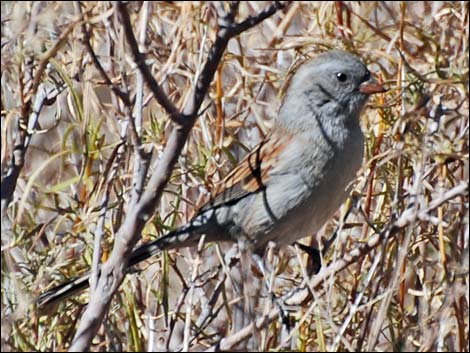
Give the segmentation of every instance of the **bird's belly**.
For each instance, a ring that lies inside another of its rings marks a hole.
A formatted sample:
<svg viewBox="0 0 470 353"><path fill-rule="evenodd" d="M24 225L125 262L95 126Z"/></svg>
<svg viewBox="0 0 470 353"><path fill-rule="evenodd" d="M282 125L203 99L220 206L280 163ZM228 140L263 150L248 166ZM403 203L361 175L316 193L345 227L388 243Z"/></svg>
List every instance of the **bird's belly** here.
<svg viewBox="0 0 470 353"><path fill-rule="evenodd" d="M358 158L352 159L339 159L329 168L327 168L320 181L317 180L313 183L308 180L308 176L297 174L285 183L290 185L287 190L297 190L283 193L278 190L275 190L279 199L278 204L282 205L282 210L279 210L280 217L274 223L266 236L270 240L285 244L291 244L300 239L314 234L331 218L346 199L349 193L349 187L357 172L360 167L362 160L362 152L354 154Z"/></svg>

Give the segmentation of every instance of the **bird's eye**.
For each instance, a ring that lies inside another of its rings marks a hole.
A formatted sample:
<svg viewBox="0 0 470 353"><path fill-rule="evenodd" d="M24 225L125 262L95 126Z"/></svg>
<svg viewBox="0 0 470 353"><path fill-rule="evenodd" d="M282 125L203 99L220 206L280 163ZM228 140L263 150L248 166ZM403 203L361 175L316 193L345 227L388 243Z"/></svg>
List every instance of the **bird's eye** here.
<svg viewBox="0 0 470 353"><path fill-rule="evenodd" d="M368 71L367 71L364 76L363 78L363 82L370 80L371 76L371 73Z"/></svg>
<svg viewBox="0 0 470 353"><path fill-rule="evenodd" d="M345 82L347 79L348 78L347 75L341 72L337 72L339 73L336 73L336 78L337 76L338 81L343 82Z"/></svg>

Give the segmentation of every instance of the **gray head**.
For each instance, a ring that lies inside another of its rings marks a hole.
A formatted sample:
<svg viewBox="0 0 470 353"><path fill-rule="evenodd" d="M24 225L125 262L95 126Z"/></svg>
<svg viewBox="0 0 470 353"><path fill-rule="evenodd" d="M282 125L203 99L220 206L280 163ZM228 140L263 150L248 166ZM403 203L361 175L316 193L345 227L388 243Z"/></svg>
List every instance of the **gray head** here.
<svg viewBox="0 0 470 353"><path fill-rule="evenodd" d="M309 122L315 117L323 121L327 119L338 119L338 123L356 121L358 124L359 116L365 105L370 94L385 91L383 87L371 78L371 74L361 59L354 55L344 51L334 50L319 55L301 65L291 79L279 112L278 121L287 127L297 127L302 130L308 129Z"/></svg>

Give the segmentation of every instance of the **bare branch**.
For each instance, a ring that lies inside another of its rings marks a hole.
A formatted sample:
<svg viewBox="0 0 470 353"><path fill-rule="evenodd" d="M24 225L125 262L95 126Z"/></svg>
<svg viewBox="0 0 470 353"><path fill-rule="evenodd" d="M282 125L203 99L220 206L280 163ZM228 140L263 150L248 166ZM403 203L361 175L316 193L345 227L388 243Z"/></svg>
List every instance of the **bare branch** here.
<svg viewBox="0 0 470 353"><path fill-rule="evenodd" d="M18 130L19 130L6 175L2 178L1 185L1 205L2 219L4 219L3 215L11 200L15 189L17 180L24 164L24 160L32 134L38 122L40 113L44 105L55 99L64 88L64 86L52 87L46 87L44 84L38 87L38 93L35 100L32 111L28 119L19 119Z"/></svg>
<svg viewBox="0 0 470 353"><path fill-rule="evenodd" d="M84 37L83 41L87 50L91 57L93 63L105 82L108 87L123 101L125 105L130 106L131 104L128 94L119 89L111 80L101 64L90 42L90 38L91 38L89 30L86 27L86 22L82 22L81 26ZM81 1L74 2L78 11L82 17L86 16L83 12L81 6Z"/></svg>
<svg viewBox="0 0 470 353"><path fill-rule="evenodd" d="M31 113L37 120L39 116L40 108L35 111L31 112L31 100L36 94L40 86L42 77L51 58L55 56L60 49L65 44L68 37L79 21L74 21L68 25L51 48L47 52L43 54L37 66L31 89L30 90L22 103L21 116L19 120L18 133L14 149L12 154L8 171L5 177L2 176L1 187L1 209L2 215L8 206L15 190L18 177L24 165L24 157L26 153L30 132L21 124L28 125L28 117ZM41 108L45 101L55 98L59 92L46 93L46 96L39 95L36 99L35 105L39 104ZM48 94L52 94L54 97L48 97Z"/></svg>
<svg viewBox="0 0 470 353"><path fill-rule="evenodd" d="M81 21L74 21L68 25L54 44L47 52L43 55L38 64L30 94L29 94L25 102L30 102L31 98L35 95L39 86L41 82L42 76L45 71L50 59L55 56L58 52L66 43L67 39L69 35L73 30Z"/></svg>
<svg viewBox="0 0 470 353"><path fill-rule="evenodd" d="M270 17L275 13L280 10L286 7L289 2L276 1L260 13L256 15L247 17L246 19L230 28L231 35L232 37L236 36L245 31L255 26L266 19Z"/></svg>
<svg viewBox="0 0 470 353"><path fill-rule="evenodd" d="M174 122L182 125L185 124L185 119L179 110L178 110L167 96L153 76L146 64L144 55L140 52L137 41L134 34L126 6L122 1L118 1L116 6L121 18L124 28L125 35L135 62L142 74L147 84L154 94L155 98L166 111Z"/></svg>
<svg viewBox="0 0 470 353"><path fill-rule="evenodd" d="M71 347L70 351L86 351L99 328L113 296L119 287L126 273L128 260L146 222L153 214L172 171L193 126L197 118L197 113L207 92L229 40L234 36L250 28L268 17L267 13L272 15L275 11L270 11L256 20L251 20L240 29L231 31L225 27L219 28L216 40L213 45L205 65L183 113L178 110L168 98L151 74L140 51L131 26L129 15L125 6L122 2L117 2L117 8L123 22L126 38L130 46L135 61L157 100L170 115L171 119L176 123L161 157L156 163L154 173L151 177L146 189L141 198L133 208L129 209L125 220L118 232L112 253L107 263L103 266L94 296L90 298L90 302L83 316Z"/></svg>
<svg viewBox="0 0 470 353"><path fill-rule="evenodd" d="M184 114L188 116L192 116L198 112L220 61L227 45L230 39L255 26L281 9L285 8L288 3L276 2L255 16L250 16L239 24L233 23L234 17L233 12L234 6L231 6L231 11L227 14L219 19L219 28L215 42L209 54L208 59L203 69L196 85L194 96L194 101L189 103L185 108Z"/></svg>

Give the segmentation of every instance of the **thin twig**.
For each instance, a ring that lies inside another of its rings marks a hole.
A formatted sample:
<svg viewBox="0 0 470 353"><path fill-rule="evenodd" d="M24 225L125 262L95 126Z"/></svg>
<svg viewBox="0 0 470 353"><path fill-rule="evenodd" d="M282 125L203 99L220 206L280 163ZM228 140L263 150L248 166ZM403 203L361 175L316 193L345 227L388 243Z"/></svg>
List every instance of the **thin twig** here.
<svg viewBox="0 0 470 353"><path fill-rule="evenodd" d="M111 80L101 64L90 42L90 38L91 38L89 30L86 27L86 23L84 20L81 24L82 30L84 37L83 41L88 52L91 57L93 63L108 87L123 101L125 105L130 106L131 104L128 94L119 89ZM80 15L86 19L86 14L84 14L82 10L81 1L76 1L78 2L74 2L76 8Z"/></svg>
<svg viewBox="0 0 470 353"><path fill-rule="evenodd" d="M140 52L137 41L134 34L126 6L122 1L117 1L116 7L121 17L125 35L135 62L143 76L147 84L153 93L156 99L159 103L166 111L174 122L181 125L185 125L185 118L167 96L153 76L146 64L145 61L144 55Z"/></svg>

